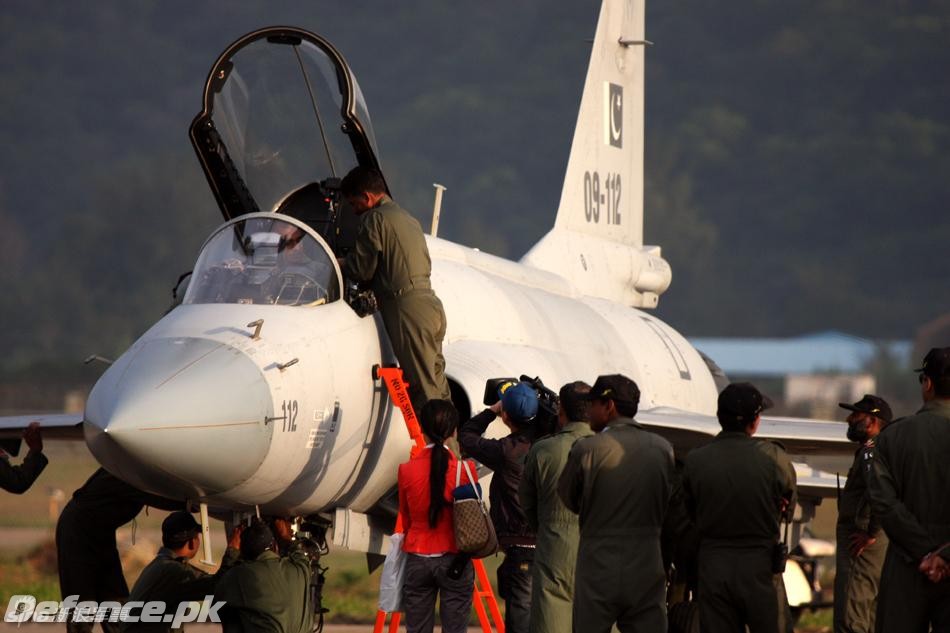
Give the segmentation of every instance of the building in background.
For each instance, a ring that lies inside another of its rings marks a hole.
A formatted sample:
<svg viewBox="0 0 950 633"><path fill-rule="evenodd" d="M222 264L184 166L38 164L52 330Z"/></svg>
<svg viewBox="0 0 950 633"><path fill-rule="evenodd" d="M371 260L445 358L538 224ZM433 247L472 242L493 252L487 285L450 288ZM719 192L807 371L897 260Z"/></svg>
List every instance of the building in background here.
<svg viewBox="0 0 950 633"><path fill-rule="evenodd" d="M833 419L838 418L837 403L858 401L865 393L875 393L878 389L877 366L882 356L902 366L910 366L912 341L873 341L831 331L790 338L691 338L690 342L722 368L730 381L748 380L757 384L776 401L780 408L775 412Z"/></svg>

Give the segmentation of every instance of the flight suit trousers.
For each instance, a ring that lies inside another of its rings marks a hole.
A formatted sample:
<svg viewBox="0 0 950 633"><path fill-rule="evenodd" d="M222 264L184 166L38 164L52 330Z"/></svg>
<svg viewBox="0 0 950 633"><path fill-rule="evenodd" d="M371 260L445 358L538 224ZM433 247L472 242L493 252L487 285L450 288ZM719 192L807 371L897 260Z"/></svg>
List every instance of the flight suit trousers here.
<svg viewBox="0 0 950 633"><path fill-rule="evenodd" d="M85 537L84 527L80 522L72 520L78 511L67 504L57 525L56 540L60 586L63 599L71 595L79 595L78 600L99 602L112 601L123 603L128 599L129 590L124 577L116 545L114 533L101 537ZM94 626L93 622L74 622L71 616L66 628L69 633L92 633ZM119 633L119 624L105 621L99 624L105 633Z"/></svg>
<svg viewBox="0 0 950 633"><path fill-rule="evenodd" d="M781 603L784 593L777 590L777 584L781 582L781 576L772 573L772 555L770 547L736 547L710 546L705 543L700 547L698 600L700 608L701 630L705 633L744 633L747 625L749 633L784 633L788 630L787 609Z"/></svg>
<svg viewBox="0 0 950 633"><path fill-rule="evenodd" d="M417 413L423 404L431 399L450 399L450 393L445 374L445 361L442 352L442 344L446 331L446 320L442 304L433 291L421 289L409 291L397 297L380 302L380 311L396 357L403 372L404 380L409 384L409 394Z"/></svg>
<svg viewBox="0 0 950 633"><path fill-rule="evenodd" d="M644 534L632 534L621 537L582 537L578 553L575 581L575 598L573 614L573 632L578 633L609 633L614 625L622 633L666 633L668 625L665 599L666 579L663 568L658 534L648 534L646 530Z"/></svg>
<svg viewBox="0 0 950 633"><path fill-rule="evenodd" d="M848 550L850 531L840 530L837 535L838 549L836 553L836 571L834 587L834 633L873 633L875 629L875 614L882 570L888 546L887 536L881 530L874 544L866 548L858 558L852 558Z"/></svg>
<svg viewBox="0 0 950 633"><path fill-rule="evenodd" d="M896 547L888 547L882 572L876 617L876 633L926 633L931 630L935 633L950 633L950 580L934 584L918 571L916 562L907 562Z"/></svg>
<svg viewBox="0 0 950 633"><path fill-rule="evenodd" d="M530 633L571 633L574 595L574 583L579 536L579 527L575 524L558 523L554 525L553 533L539 534L535 559L532 566Z"/></svg>

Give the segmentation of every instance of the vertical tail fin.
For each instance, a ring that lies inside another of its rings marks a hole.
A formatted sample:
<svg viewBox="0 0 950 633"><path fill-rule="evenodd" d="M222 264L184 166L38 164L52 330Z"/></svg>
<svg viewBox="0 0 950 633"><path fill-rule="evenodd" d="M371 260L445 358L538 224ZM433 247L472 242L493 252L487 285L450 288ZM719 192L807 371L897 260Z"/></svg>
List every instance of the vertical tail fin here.
<svg viewBox="0 0 950 633"><path fill-rule="evenodd" d="M602 4L557 215L555 227L603 237L632 246L642 246L644 125L645 9L643 0L605 0Z"/></svg>
<svg viewBox="0 0 950 633"><path fill-rule="evenodd" d="M652 307L669 284L670 272L657 247L643 248L643 169L645 37L645 0L604 0L602 4L554 229L523 257L522 262L563 275L573 282L581 292L639 306Z"/></svg>

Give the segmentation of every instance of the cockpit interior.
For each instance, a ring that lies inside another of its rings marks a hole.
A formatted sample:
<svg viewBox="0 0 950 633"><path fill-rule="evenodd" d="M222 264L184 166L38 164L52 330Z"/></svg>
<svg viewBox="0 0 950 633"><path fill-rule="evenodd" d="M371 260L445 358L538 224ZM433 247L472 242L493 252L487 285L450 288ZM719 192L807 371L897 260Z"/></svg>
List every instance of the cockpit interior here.
<svg viewBox="0 0 950 633"><path fill-rule="evenodd" d="M198 260L183 303L226 303L301 306L315 306L337 300L341 295L337 269L325 243L317 239L296 222L280 219L274 214L254 214L239 219L222 227L207 241Z"/></svg>

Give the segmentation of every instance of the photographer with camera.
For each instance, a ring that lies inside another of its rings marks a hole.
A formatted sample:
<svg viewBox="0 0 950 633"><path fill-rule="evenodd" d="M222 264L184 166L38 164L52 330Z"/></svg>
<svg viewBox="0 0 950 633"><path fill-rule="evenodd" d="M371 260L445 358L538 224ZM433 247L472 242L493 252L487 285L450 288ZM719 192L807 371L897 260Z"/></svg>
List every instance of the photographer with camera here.
<svg viewBox="0 0 950 633"><path fill-rule="evenodd" d="M505 552L505 558L498 570L498 589L505 602L505 630L511 633L527 633L530 613L532 567L534 559L536 537L525 516L519 497L519 487L523 473L525 457L530 449L535 435L533 426L539 409L539 393L525 382L509 382L504 385L500 400L465 423L459 432L459 443L464 453L494 471L489 491L490 513L501 547ZM491 422L499 415L511 432L503 439L488 439L482 437Z"/></svg>

